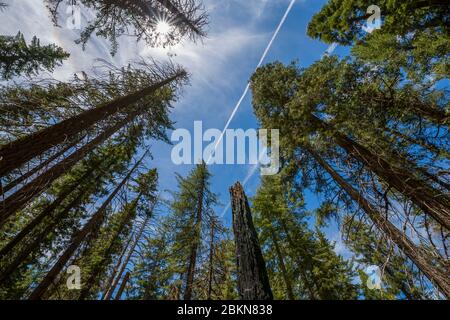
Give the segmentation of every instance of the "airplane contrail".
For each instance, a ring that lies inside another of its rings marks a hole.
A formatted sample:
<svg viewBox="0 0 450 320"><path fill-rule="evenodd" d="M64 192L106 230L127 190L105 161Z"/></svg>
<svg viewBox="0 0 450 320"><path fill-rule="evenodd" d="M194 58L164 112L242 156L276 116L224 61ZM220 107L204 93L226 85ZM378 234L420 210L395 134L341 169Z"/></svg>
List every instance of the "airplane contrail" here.
<svg viewBox="0 0 450 320"><path fill-rule="evenodd" d="M271 47L275 40L278 34L286 20L292 8L296 1L297 0L292 0L289 5L286 11L277 27L264 52L255 70L259 68L262 64L271 48ZM242 95L238 101L223 130L222 131L220 136L216 143L214 149L214 153L217 149L217 148L223 139L223 137L230 124L247 94L250 88L250 83L247 83L246 87ZM213 155L212 152L207 161L208 165Z"/></svg>

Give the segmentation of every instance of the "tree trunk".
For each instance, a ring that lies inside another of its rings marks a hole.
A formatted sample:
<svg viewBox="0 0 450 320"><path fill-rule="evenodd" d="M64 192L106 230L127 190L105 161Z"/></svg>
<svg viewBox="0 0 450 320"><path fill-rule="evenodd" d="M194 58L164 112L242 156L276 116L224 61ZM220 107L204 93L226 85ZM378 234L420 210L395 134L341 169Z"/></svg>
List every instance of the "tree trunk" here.
<svg viewBox="0 0 450 320"><path fill-rule="evenodd" d="M112 238L110 244L102 254L102 258L96 264L93 269L90 273L89 278L85 283L80 293L78 300L84 300L88 295L92 287L93 286L98 283L99 279L98 278L104 267L106 260L112 255L115 241L122 233L127 223L129 223L133 216L138 203L140 198L141 198L142 194L139 194L133 203L132 207L127 210L129 210L126 215L123 219L117 231Z"/></svg>
<svg viewBox="0 0 450 320"><path fill-rule="evenodd" d="M71 143L65 147L60 151L32 169L11 182L0 190L0 195L3 195L27 179L40 171L48 166L54 161L63 155L72 148L79 144L85 136L84 135L81 139L76 139Z"/></svg>
<svg viewBox="0 0 450 320"><path fill-rule="evenodd" d="M175 75L155 84L149 86L135 93L121 97L92 109L85 111L78 115L35 133L7 144L0 147L0 177L5 176L13 170L19 168L24 164L49 149L56 146L75 135L89 128L95 124L121 111L125 111L129 106L148 96L153 93L158 89L186 75L186 71L180 71Z"/></svg>
<svg viewBox="0 0 450 320"><path fill-rule="evenodd" d="M14 237L5 247L0 250L0 257L7 255L10 251L32 231L33 231L35 227L41 223L45 218L50 216L63 202L74 190L73 188L68 188L60 194L52 203L45 207L45 209ZM95 169L95 167L92 167L79 179L74 183L75 187L81 185L90 175ZM72 208L69 206L68 211ZM55 218L55 220L59 220L59 218Z"/></svg>
<svg viewBox="0 0 450 320"><path fill-rule="evenodd" d="M388 236L390 240L398 246L405 254L423 273L431 282L435 284L448 299L450 298L450 281L448 275L436 270L430 262L426 254L419 248L400 231L382 214L373 207L368 200L347 182L323 159L314 151L310 147L305 147L308 151L320 165L323 169L324 168L337 184L363 209L379 230Z"/></svg>
<svg viewBox="0 0 450 320"><path fill-rule="evenodd" d="M127 272L125 275L124 279L122 281L121 286L120 286L115 298L115 300L121 300L121 298L127 283L129 280L130 276L130 272Z"/></svg>
<svg viewBox="0 0 450 320"><path fill-rule="evenodd" d="M121 265L126 252L133 238L134 234L135 233L132 233L122 251L113 269L104 289L105 289L103 294L101 300L105 300L106 295L109 291L112 285L116 275Z"/></svg>
<svg viewBox="0 0 450 320"><path fill-rule="evenodd" d="M50 222L46 226L38 235L34 236L31 243L27 244L14 259L0 274L0 282L9 277L21 264L25 262L26 258L42 244L42 242L54 229L57 226L61 219L65 218L72 208L80 203L82 199L86 194L85 190L82 190L78 196L66 207Z"/></svg>
<svg viewBox="0 0 450 320"><path fill-rule="evenodd" d="M279 265L283 278L283 279L285 283L287 295L289 300L295 300L291 282L288 275L286 267L284 261L283 255L280 248L277 236L273 230L271 230L271 235L272 241L275 247Z"/></svg>
<svg viewBox="0 0 450 320"><path fill-rule="evenodd" d="M214 259L213 261L214 255L214 242L215 233L214 235L215 227L214 220L211 221L210 240L209 261L208 285L207 300L211 300L212 296L212 287L214 271L213 265Z"/></svg>
<svg viewBox="0 0 450 320"><path fill-rule="evenodd" d="M273 297L265 264L258 240L258 236L254 227L250 209L247 198L239 181L230 190L233 218L233 228L236 245L238 289L241 300L273 300Z"/></svg>
<svg viewBox="0 0 450 320"><path fill-rule="evenodd" d="M193 287L197 256L198 247L201 240L202 217L203 213L203 206L205 190L206 177L203 175L202 179L198 197L197 202L197 212L195 218L194 235L190 253L188 267L187 271L186 284L184 296L184 300L191 300L192 296L192 291Z"/></svg>
<svg viewBox="0 0 450 320"><path fill-rule="evenodd" d="M318 300L318 298L313 287L313 285L310 280L304 268L301 267L302 265L301 261L297 260L299 271L301 275L301 279L304 283L309 294L309 299L314 300ZM287 240L290 247L295 248L296 248L296 252L300 258L303 254L297 250L295 243L292 238L284 221L280 221L280 223L286 235Z"/></svg>
<svg viewBox="0 0 450 320"><path fill-rule="evenodd" d="M107 292L106 292L104 300L110 300L114 292L117 285L120 280L121 276L125 270L132 256L139 241L143 234L148 223L152 216L154 208L155 208L157 204L157 200L155 200L149 213L146 217L136 235L136 237L134 241L131 246L127 256L120 270L117 274L113 283Z"/></svg>
<svg viewBox="0 0 450 320"><path fill-rule="evenodd" d="M409 172L405 169L391 166L391 164L361 145L335 130L332 126L312 115L312 122L320 128L333 133L333 138L337 143L341 147L356 159L360 161L369 169L389 185L410 199L411 201L450 231L450 201L449 197L434 189L417 179Z"/></svg>
<svg viewBox="0 0 450 320"><path fill-rule="evenodd" d="M76 233L70 244L55 264L40 283L33 291L29 297L29 300L37 300L41 299L47 290L81 244L86 238L97 226L101 224L104 219L106 209L118 193L126 183L142 161L148 152L145 152L141 159L134 165L127 175L110 195L96 212L77 234Z"/></svg>
<svg viewBox="0 0 450 320"><path fill-rule="evenodd" d="M88 154L101 144L134 118L140 112L134 112L125 119L115 125L111 126L87 144L76 151L25 186L4 200L0 208L0 226L12 215L24 207L29 202L38 196L49 187L51 183L67 172Z"/></svg>

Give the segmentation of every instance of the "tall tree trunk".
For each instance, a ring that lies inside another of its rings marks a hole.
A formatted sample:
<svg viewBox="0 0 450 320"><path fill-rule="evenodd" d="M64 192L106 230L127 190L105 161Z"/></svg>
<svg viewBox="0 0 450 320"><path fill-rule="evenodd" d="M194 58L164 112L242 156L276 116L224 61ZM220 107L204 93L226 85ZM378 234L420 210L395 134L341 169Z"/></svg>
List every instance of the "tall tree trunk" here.
<svg viewBox="0 0 450 320"><path fill-rule="evenodd" d="M51 185L51 183L60 177L64 174L80 161L89 153L114 134L120 129L136 117L139 112L134 112L125 119L114 125L109 127L103 132L87 144L76 151L25 186L13 194L3 201L0 207L0 226L12 215L24 207L29 202L38 196Z"/></svg>
<svg viewBox="0 0 450 320"><path fill-rule="evenodd" d="M108 258L112 255L116 239L121 235L126 226L130 221L133 217L135 210L140 199L142 195L141 192L134 201L132 207L126 210L129 210L126 215L122 220L118 229L112 238L108 247L101 254L101 259L96 264L93 269L90 273L89 277L82 289L79 296L78 300L84 300L88 295L92 287L93 286L98 283L99 279L98 278L103 269Z"/></svg>
<svg viewBox="0 0 450 320"><path fill-rule="evenodd" d="M106 295L109 291L112 285L116 275L122 263L124 257L130 244L133 239L134 235L134 233L132 233L122 251L114 267L108 280L105 285L101 300L105 300Z"/></svg>
<svg viewBox="0 0 450 320"><path fill-rule="evenodd" d="M382 214L376 210L368 200L354 188L341 176L318 154L311 147L306 147L307 151L312 155L322 168L326 170L336 183L363 209L379 230L380 230L394 243L401 249L404 253L423 273L431 282L435 284L446 297L450 299L450 281L448 275L439 271L431 264L427 255L410 240L408 238L405 234L400 231Z"/></svg>
<svg viewBox="0 0 450 320"><path fill-rule="evenodd" d="M294 293L293 294L292 284L289 278L286 267L284 261L283 255L280 248L277 236L273 230L271 230L271 238L276 250L276 254L278 259L278 263L285 283L287 295L289 300L295 300Z"/></svg>
<svg viewBox="0 0 450 320"><path fill-rule="evenodd" d="M78 115L35 133L0 147L0 177L4 176L14 170L18 168L35 157L52 148L79 133L89 128L100 121L104 120L117 113L126 110L129 106L150 95L157 90L186 75L186 71L181 71L166 79L127 96L121 97L92 109L85 111Z"/></svg>
<svg viewBox="0 0 450 320"><path fill-rule="evenodd" d="M197 259L197 253L198 249L201 239L201 233L203 214L203 206L205 191L206 176L202 176L200 188L197 201L197 210L195 218L194 233L190 254L188 264L184 297L184 300L191 300L192 296L192 292L194 280L195 271ZM202 165L205 166L204 162Z"/></svg>
<svg viewBox="0 0 450 320"><path fill-rule="evenodd" d="M215 241L214 239L215 235L214 233L215 229L215 225L214 220L211 221L210 240L209 260L208 281L208 285L207 300L211 300L212 296L212 289L214 270L213 266L214 258L214 245Z"/></svg>
<svg viewBox="0 0 450 320"><path fill-rule="evenodd" d="M236 244L238 287L239 295L242 300L273 300L273 296L270 285L265 263L258 240L258 236L254 227L251 213L247 198L240 183L238 181L230 190L233 218L233 228Z"/></svg>
<svg viewBox="0 0 450 320"><path fill-rule="evenodd" d="M110 300L116 288L118 283L120 280L122 275L131 259L132 256L135 251L137 245L143 234L148 223L152 217L153 213L158 201L156 198L151 208L149 214L147 214L141 226L137 232L135 239L130 248L127 256L123 263L121 268L117 274L114 281L108 291L106 292L104 300Z"/></svg>
<svg viewBox="0 0 450 320"><path fill-rule="evenodd" d="M34 230L36 226L40 224L45 218L50 216L63 202L74 190L73 188L66 188L53 202L45 207L43 211L20 231L5 247L0 250L0 257L7 255L13 248L29 234ZM90 176L95 169L95 167L91 167L87 172L74 183L75 187L82 185L86 179ZM73 207L69 206L66 210L70 210ZM81 197L84 193L82 192L80 196L76 198ZM55 218L54 220L59 220L59 218Z"/></svg>
<svg viewBox="0 0 450 320"><path fill-rule="evenodd" d="M24 181L40 171L50 165L54 161L62 156L68 151L74 147L82 141L85 136L84 135L81 139L76 139L49 158L26 173L9 183L0 191L0 195L3 195Z"/></svg>
<svg viewBox="0 0 450 320"><path fill-rule="evenodd" d="M305 269L301 267L302 265L301 261L300 261L297 256L297 262L300 274L301 274L301 280L303 281L305 286L308 291L309 295L309 299L314 300L318 300L318 297L316 295L314 288L314 284L311 283L310 278L307 274ZM290 247L292 248L296 248L297 249L295 250L300 258L303 254L300 252L298 252L297 248L284 221L282 220L281 219L280 223L286 235L287 240Z"/></svg>
<svg viewBox="0 0 450 320"><path fill-rule="evenodd" d="M122 281L121 286L120 286L118 291L115 297L115 300L121 300L121 298L127 283L129 280L130 276L130 272L127 272L125 275L123 280Z"/></svg>
<svg viewBox="0 0 450 320"><path fill-rule="evenodd" d="M78 205L86 194L86 190L82 190L61 212L57 214L55 218L45 226L44 230L40 231L36 236L33 236L32 241L25 246L14 258L12 262L8 264L6 268L0 273L0 282L9 277L21 264L25 262L27 258L30 254L38 249L42 243L50 233L54 231L60 220L66 217L69 213L72 208Z"/></svg>
<svg viewBox="0 0 450 320"><path fill-rule="evenodd" d="M140 164L148 152L145 152L141 159L134 165L127 175L105 201L102 205L78 233L76 233L70 244L55 264L36 288L32 292L29 297L30 300L36 300L41 299L49 287L82 243L86 238L97 226L101 224L104 219L106 209L134 172Z"/></svg>
<svg viewBox="0 0 450 320"><path fill-rule="evenodd" d="M389 163L363 146L337 131L331 126L322 120L312 115L312 122L320 128L326 131L333 133L333 138L337 143L341 147L349 154L362 163L390 186L407 197L420 208L450 231L450 198L442 193L432 188L416 178L409 172L405 169L393 166Z"/></svg>

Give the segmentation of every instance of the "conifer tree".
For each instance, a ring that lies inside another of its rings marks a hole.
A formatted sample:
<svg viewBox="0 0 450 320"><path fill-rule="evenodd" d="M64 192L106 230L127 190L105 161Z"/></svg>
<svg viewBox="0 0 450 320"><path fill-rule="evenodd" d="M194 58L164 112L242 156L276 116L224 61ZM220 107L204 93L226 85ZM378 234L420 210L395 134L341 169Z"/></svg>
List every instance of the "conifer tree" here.
<svg viewBox="0 0 450 320"><path fill-rule="evenodd" d="M17 76L33 76L44 70L52 73L56 67L61 65L64 60L68 59L70 55L61 48L53 44L42 46L38 38L34 37L28 45L22 33L18 32L17 36L0 36L0 77L7 80Z"/></svg>

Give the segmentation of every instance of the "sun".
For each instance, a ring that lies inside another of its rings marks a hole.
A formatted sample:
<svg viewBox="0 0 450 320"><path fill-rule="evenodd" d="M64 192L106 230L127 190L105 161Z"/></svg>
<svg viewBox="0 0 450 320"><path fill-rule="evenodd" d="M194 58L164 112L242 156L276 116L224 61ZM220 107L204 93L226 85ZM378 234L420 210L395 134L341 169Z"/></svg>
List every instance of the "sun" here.
<svg viewBox="0 0 450 320"><path fill-rule="evenodd" d="M171 31L172 27L167 21L161 20L157 22L156 27L156 32L162 35L168 35Z"/></svg>

